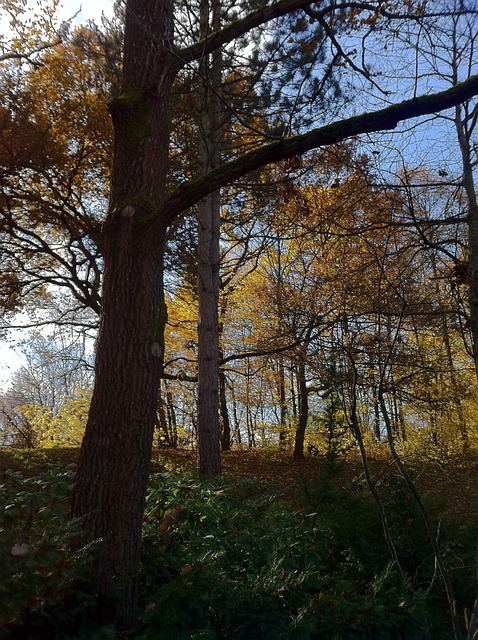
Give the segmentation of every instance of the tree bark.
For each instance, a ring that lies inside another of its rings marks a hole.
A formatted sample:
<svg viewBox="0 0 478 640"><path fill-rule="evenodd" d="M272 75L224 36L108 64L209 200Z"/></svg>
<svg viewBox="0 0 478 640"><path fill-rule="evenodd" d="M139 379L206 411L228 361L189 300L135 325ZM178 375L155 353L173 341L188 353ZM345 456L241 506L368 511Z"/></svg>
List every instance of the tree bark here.
<svg viewBox="0 0 478 640"><path fill-rule="evenodd" d="M200 473L209 479L221 474L219 410L219 344L218 321L219 269L219 192L215 192L198 204L198 306L199 310L198 331L198 461Z"/></svg>
<svg viewBox="0 0 478 640"><path fill-rule="evenodd" d="M198 461L200 473L209 479L221 474L219 407L219 321L218 317L219 295L219 276L220 192L217 190L209 194L198 203L198 306L199 310L198 331ZM221 89L221 59L220 50L216 50L209 56L204 56L200 65L202 87L201 92L202 100L200 116L201 134L199 142L199 157L201 174L205 174L217 167L220 162L221 120L218 93ZM209 33L219 28L220 4L218 0L211 3L211 10L209 0L202 0L200 8L200 30L202 39L206 39Z"/></svg>
<svg viewBox="0 0 478 640"><path fill-rule="evenodd" d="M298 366L298 377L299 399L299 415L295 438L293 457L297 459L301 459L304 458L304 447L305 435L308 419L309 408L308 405L308 398L309 390L307 389L305 368L306 370L305 354L300 360Z"/></svg>
<svg viewBox="0 0 478 640"><path fill-rule="evenodd" d="M169 42L172 36L172 1L164 0L148 3L141 0L129 0L128 10L141 17L141 24L129 19L126 25L122 92L110 105L115 134L112 182L110 206L103 233L104 262L103 303L95 366L95 386L72 499L72 515L82 520L83 532L82 542L96 541L91 592L107 599L111 592L115 604L100 607L101 620L115 623L120 630L131 626L133 608L136 601L142 520L153 438L157 395L163 365L165 313L163 290L163 255L166 227L155 214L164 202L168 151L168 120L171 79L169 72ZM144 37L144 25L157 36L153 39Z"/></svg>

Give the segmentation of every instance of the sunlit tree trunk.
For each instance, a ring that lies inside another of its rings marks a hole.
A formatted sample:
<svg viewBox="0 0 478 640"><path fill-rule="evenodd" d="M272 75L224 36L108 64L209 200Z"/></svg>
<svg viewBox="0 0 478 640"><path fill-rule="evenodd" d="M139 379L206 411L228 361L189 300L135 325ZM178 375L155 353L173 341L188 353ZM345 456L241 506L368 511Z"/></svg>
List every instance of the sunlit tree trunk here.
<svg viewBox="0 0 478 640"><path fill-rule="evenodd" d="M233 413L235 436L238 446L242 444L242 439L241 428L237 408L237 403L234 390L234 386L232 384L230 390L231 396Z"/></svg>
<svg viewBox="0 0 478 640"><path fill-rule="evenodd" d="M219 293L219 275L220 191L214 191L198 203L198 305L199 309L198 334L198 460L200 472L206 477L212 478L221 473L219 406L219 328L218 315ZM220 143L221 135L220 104L218 95L221 85L221 57L219 49L210 56L205 56L200 63L201 89L199 160L201 173L206 173L220 164ZM200 34L203 39L219 27L220 6L218 1L202 0L200 7Z"/></svg>

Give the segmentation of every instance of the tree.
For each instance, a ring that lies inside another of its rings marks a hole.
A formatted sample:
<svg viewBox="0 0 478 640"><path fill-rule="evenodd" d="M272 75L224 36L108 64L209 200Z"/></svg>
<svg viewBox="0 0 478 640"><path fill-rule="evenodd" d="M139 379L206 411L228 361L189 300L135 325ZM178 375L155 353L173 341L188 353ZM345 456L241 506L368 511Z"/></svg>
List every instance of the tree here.
<svg viewBox="0 0 478 640"><path fill-rule="evenodd" d="M198 460L200 472L206 477L213 478L221 472L219 420L219 320L218 316L219 294L219 274L220 252L219 242L220 226L220 190L215 190L198 202L198 412ZM199 157L201 174L205 175L218 166L221 160L222 120L220 96L222 76L222 59L219 47L209 55L205 55L200 62L201 89L199 95L201 99L200 118ZM219 30L221 22L221 4L219 0L202 0L200 6L200 38L207 41L211 33Z"/></svg>
<svg viewBox="0 0 478 640"><path fill-rule="evenodd" d="M168 188L168 144L172 86L175 78L184 66L251 32L255 27L311 6L307 1L285 0L258 8L234 20L206 39L179 50L174 45L174 7L171 0L129 0L127 4L121 93L108 103L115 132L110 202L101 237L104 260L103 298L95 368L95 384L73 497L72 515L82 518L84 531L83 541L99 540L93 570L92 591L105 595L118 580L121 585L113 606L104 607L105 617L114 616L117 626L125 628L131 624L133 607L136 600L142 517L155 419L157 392L162 371L166 315L163 290L164 245L168 229L180 214L211 193L258 168L362 133L395 128L398 122L452 107L478 93L478 77L473 77L452 89L408 100L374 111L329 123L306 132L262 143L199 178ZM356 20L355 3L344 3L338 19L335 3L314 11L314 18L347 22L349 8ZM364 21L386 19L387 9L382 3L366 3Z"/></svg>
<svg viewBox="0 0 478 640"><path fill-rule="evenodd" d="M13 61L37 65L39 54L56 46L62 41L62 34L61 29L52 29L50 17L56 6L54 2L38 2L36 12L31 7L27 8L21 0L2 0L0 7L4 13L2 17L2 27L6 29L6 21L8 16L8 27L6 35L2 35L0 39L0 62Z"/></svg>
<svg viewBox="0 0 478 640"><path fill-rule="evenodd" d="M13 374L9 389L0 396L1 407L0 420L4 443L31 448L35 446L51 446L55 444L80 444L86 422L86 416L89 405L89 391L92 385L92 368L91 357L77 335L73 333L68 337L63 329L48 337L36 332L31 333L22 343L22 352L26 362Z"/></svg>
<svg viewBox="0 0 478 640"><path fill-rule="evenodd" d="M94 33L83 26L72 31L64 24L61 42L43 51L35 65L9 61L2 64L0 124L0 163L2 179L0 189L0 262L2 269L0 280L0 306L10 314L28 305L32 317L34 306L47 312L48 321L95 330L101 303L100 291L101 267L99 226L102 218L102 209L106 202L111 148L111 125L105 104L113 79L101 63L103 51Z"/></svg>

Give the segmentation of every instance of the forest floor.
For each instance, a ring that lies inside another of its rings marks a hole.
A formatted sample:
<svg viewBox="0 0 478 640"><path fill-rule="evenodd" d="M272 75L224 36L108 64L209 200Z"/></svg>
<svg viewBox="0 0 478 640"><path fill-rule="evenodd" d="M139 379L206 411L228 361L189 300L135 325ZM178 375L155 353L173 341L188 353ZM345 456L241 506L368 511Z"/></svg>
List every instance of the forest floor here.
<svg viewBox="0 0 478 640"><path fill-rule="evenodd" d="M448 515L460 518L476 517L478 506L478 452L471 452L466 455L458 455L444 462L415 459L407 462L407 468L422 494L431 500L440 516ZM302 460L293 459L290 454L271 449L236 449L222 454L223 475L228 479L239 479L245 477L256 477L266 486L281 492L286 500L294 500L298 494L297 489L318 482L325 469L331 472L324 457L308 455ZM3 447L0 451L0 482L4 482L6 470L21 471L28 475L37 475L50 463L77 464L80 448L63 448L20 450ZM196 469L196 452L190 449L165 449L154 450L151 465L151 472L190 473ZM356 454L350 454L335 461L332 473L337 482L343 487L355 491L367 491L361 460ZM369 459L372 480L379 485L393 475L398 475L398 471L389 458L385 455Z"/></svg>

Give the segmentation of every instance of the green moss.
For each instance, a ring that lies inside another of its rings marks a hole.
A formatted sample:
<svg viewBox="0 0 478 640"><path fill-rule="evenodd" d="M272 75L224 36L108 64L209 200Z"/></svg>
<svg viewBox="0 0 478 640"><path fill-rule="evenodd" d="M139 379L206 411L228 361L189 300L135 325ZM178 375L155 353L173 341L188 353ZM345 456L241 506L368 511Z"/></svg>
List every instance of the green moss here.
<svg viewBox="0 0 478 640"><path fill-rule="evenodd" d="M158 209L150 202L139 196L129 195L125 195L114 202L111 207L109 217L112 218L122 214L122 213L126 207L132 207L137 220L143 222L147 222L157 215Z"/></svg>
<svg viewBox="0 0 478 640"><path fill-rule="evenodd" d="M113 99L109 104L109 108L116 128L121 132L125 147L128 152L134 154L140 152L140 146L145 137L150 136L151 130L148 100L144 92L125 92Z"/></svg>

